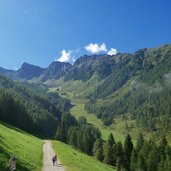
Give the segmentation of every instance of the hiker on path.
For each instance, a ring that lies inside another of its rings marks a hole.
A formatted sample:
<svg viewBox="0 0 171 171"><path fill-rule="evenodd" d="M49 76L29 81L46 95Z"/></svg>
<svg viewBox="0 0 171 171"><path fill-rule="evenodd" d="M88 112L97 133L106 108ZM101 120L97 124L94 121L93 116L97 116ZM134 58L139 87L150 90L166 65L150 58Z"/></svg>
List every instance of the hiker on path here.
<svg viewBox="0 0 171 171"><path fill-rule="evenodd" d="M12 156L10 160L9 165L10 171L12 171L16 170L16 160L17 160L15 156Z"/></svg>
<svg viewBox="0 0 171 171"><path fill-rule="evenodd" d="M54 166L56 162L57 165L57 155L53 156L52 159L53 164Z"/></svg>

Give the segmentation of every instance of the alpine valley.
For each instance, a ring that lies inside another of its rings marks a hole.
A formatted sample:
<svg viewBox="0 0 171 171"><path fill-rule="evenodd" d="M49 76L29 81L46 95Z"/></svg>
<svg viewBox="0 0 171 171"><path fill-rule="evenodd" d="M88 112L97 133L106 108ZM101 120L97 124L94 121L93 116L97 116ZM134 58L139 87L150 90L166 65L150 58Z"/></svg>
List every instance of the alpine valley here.
<svg viewBox="0 0 171 171"><path fill-rule="evenodd" d="M72 66L70 63L56 61L52 62L47 68L43 68L24 62L21 67L17 71L0 68L0 118L2 125L7 124L17 127L40 138L53 138L71 145L76 148L89 155L93 155L99 160L107 164L112 165L112 167L105 165L100 167L106 170L121 170L134 171L138 170L159 171L163 169L167 171L171 168L171 135L171 45L167 44L156 48L145 48L138 50L134 53L118 53L114 55L99 54L95 55L85 55L77 59ZM4 147L0 145L0 152L4 153L3 157L5 162L7 162L8 154ZM53 146L60 146L71 151L65 144L60 144L56 145L53 141ZM29 169L37 170L30 166L23 166L21 161L20 166ZM65 154L58 149L61 155ZM65 156L62 161L65 165ZM7 166L1 163L4 169ZM156 153L161 156L156 157ZM0 142L2 141L0 134ZM95 168L98 163L93 166Z"/></svg>

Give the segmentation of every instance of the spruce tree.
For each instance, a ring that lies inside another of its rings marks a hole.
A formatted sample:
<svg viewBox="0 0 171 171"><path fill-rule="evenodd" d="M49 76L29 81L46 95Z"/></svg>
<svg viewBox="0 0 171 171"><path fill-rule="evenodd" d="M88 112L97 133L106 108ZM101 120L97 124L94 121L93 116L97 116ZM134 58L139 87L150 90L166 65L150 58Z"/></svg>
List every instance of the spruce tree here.
<svg viewBox="0 0 171 171"><path fill-rule="evenodd" d="M116 167L117 171L120 171L122 167L122 162L120 157L118 157L116 163Z"/></svg>
<svg viewBox="0 0 171 171"><path fill-rule="evenodd" d="M103 146L103 154L104 158L103 162L107 164L113 165L114 164L113 160L114 156L113 147L109 142L106 142Z"/></svg>
<svg viewBox="0 0 171 171"><path fill-rule="evenodd" d="M166 137L164 135L160 143L159 148L160 149L161 159L164 161L166 158L166 154L165 154L167 143Z"/></svg>
<svg viewBox="0 0 171 171"><path fill-rule="evenodd" d="M137 169L137 161L138 155L136 150L134 149L133 149L130 160L130 170L132 171L136 171Z"/></svg>
<svg viewBox="0 0 171 171"><path fill-rule="evenodd" d="M103 143L102 138L101 140L100 138L96 140L94 144L93 150L93 154L95 157L97 159L101 161L103 160Z"/></svg>
<svg viewBox="0 0 171 171"><path fill-rule="evenodd" d="M124 168L129 171L130 169L130 159L133 148L133 145L132 140L130 135L128 134L126 137L124 144L124 148L125 160L125 164Z"/></svg>
<svg viewBox="0 0 171 171"><path fill-rule="evenodd" d="M151 141L150 143L151 149L148 156L147 167L147 171L152 171L157 170L158 164L160 161L160 156L159 151L155 143L156 142Z"/></svg>
<svg viewBox="0 0 171 171"><path fill-rule="evenodd" d="M144 158L142 154L140 152L137 160L137 170L140 171L147 171L146 168L146 163Z"/></svg>
<svg viewBox="0 0 171 171"><path fill-rule="evenodd" d="M122 166L123 163L123 153L124 155L122 144L120 141L114 145L114 166L118 165L117 164L118 158L119 158Z"/></svg>
<svg viewBox="0 0 171 171"><path fill-rule="evenodd" d="M64 123L63 122L59 124L57 130L55 137L55 139L62 141L62 142L66 142L66 136L67 138L66 133L66 131Z"/></svg>
<svg viewBox="0 0 171 171"><path fill-rule="evenodd" d="M82 138L83 146L83 151L87 154L91 154L90 145L90 138L88 133L86 129L83 134L83 140Z"/></svg>
<svg viewBox="0 0 171 171"><path fill-rule="evenodd" d="M114 137L112 133L110 133L108 140L109 143L113 146L115 143Z"/></svg>

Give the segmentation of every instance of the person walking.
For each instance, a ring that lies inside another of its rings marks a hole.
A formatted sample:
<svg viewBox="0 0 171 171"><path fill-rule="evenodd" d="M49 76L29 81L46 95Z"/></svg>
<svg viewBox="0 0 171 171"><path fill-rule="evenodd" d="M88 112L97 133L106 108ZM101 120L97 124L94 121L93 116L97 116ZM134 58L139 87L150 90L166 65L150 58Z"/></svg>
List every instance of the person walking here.
<svg viewBox="0 0 171 171"><path fill-rule="evenodd" d="M53 165L57 164L57 155L55 154L56 155L52 157L52 159Z"/></svg>
<svg viewBox="0 0 171 171"><path fill-rule="evenodd" d="M12 171L16 170L16 160L17 160L16 156L12 156L9 163L9 167L10 171Z"/></svg>

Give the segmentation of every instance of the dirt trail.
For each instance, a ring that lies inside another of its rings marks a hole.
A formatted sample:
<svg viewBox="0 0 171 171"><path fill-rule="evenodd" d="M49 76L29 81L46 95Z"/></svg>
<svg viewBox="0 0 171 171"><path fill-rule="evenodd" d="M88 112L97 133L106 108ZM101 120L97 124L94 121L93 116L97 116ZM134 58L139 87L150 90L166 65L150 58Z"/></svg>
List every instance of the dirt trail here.
<svg viewBox="0 0 171 171"><path fill-rule="evenodd" d="M57 163L54 167L52 161L52 155L53 157L55 153L53 149L52 150L51 142L46 140L43 147L43 151L44 155L43 160L43 166L42 171L65 171L63 166L59 160L58 158Z"/></svg>

